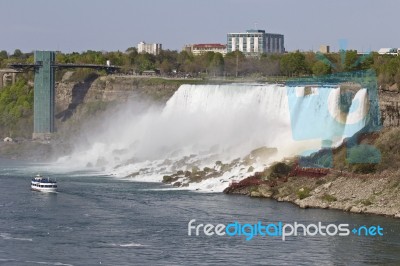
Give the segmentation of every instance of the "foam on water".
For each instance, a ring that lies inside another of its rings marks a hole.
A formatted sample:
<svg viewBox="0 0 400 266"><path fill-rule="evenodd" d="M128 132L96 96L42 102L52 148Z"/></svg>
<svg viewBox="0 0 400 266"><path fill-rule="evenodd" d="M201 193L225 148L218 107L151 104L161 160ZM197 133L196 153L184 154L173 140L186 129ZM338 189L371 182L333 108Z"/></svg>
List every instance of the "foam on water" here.
<svg viewBox="0 0 400 266"><path fill-rule="evenodd" d="M31 242L34 240L31 238L24 238L14 237L7 233L0 233L0 238L4 239L5 240L10 240L23 241L27 241Z"/></svg>
<svg viewBox="0 0 400 266"><path fill-rule="evenodd" d="M359 90L354 98L349 114L343 112L339 105L341 93L339 88L311 88L307 93L305 87L285 87L277 85L235 84L233 85L182 85L169 100L163 109L150 108L143 112L135 112L135 102L129 105L121 112L112 115L110 120L104 121L107 127L91 132L88 145L77 148L73 155L59 159L59 164L80 169L87 167L96 167L115 177L136 181L161 182L163 176L181 170L190 170L194 165L200 168L215 166L216 161L229 162L237 158L243 158L256 148L263 147L277 148L278 152L273 156L259 160L251 166L253 170L249 171L249 167L239 163L217 177L197 183L191 183L186 189L221 192L233 180L240 180L261 170L273 161L304 152L338 144L346 137L351 136L365 125L363 118L368 109L366 89Z"/></svg>
<svg viewBox="0 0 400 266"><path fill-rule="evenodd" d="M131 243L112 243L111 246L118 247L128 247L126 248L133 247L145 247L148 245L143 245L139 243L129 242Z"/></svg>

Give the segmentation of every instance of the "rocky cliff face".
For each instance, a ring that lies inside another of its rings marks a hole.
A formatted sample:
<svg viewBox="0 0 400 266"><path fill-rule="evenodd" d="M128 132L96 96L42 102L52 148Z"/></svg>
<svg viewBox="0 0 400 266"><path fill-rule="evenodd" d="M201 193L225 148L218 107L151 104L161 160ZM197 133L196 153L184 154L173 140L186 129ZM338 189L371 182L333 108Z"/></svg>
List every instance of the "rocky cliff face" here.
<svg viewBox="0 0 400 266"><path fill-rule="evenodd" d="M75 82L69 81L70 74L67 72L64 76L61 82L56 84L56 118L61 122L68 120L75 112L79 105L84 104L100 102L104 103L113 102L124 102L133 98L152 100L163 103L167 101L179 87L182 82L169 80L143 78L131 76L103 76L99 77L95 75L90 76L82 82Z"/></svg>
<svg viewBox="0 0 400 266"><path fill-rule="evenodd" d="M380 91L379 94L380 99L379 100L381 115L382 123L384 127L396 127L400 126L400 93L396 92L386 91Z"/></svg>
<svg viewBox="0 0 400 266"><path fill-rule="evenodd" d="M103 76L102 77L92 76L87 78L82 82L70 82L65 77L61 82L56 84L56 100L57 106L60 110L65 109L70 105L99 101L107 102L114 101L125 101L130 98L134 97L152 99L157 101L166 102L180 86L180 82L158 79L149 79L130 76L116 76Z"/></svg>
<svg viewBox="0 0 400 266"><path fill-rule="evenodd" d="M62 81L58 83L56 88L57 118L60 121L65 121L72 116L78 106L84 103L106 102L123 102L133 98L148 99L163 103L168 100L184 81L177 81L149 78L144 78L133 76L104 76L100 77L94 76L87 77L84 82L73 82L69 81L71 73L67 72L64 76ZM379 91L381 116L384 127L396 127L400 126L400 93L392 91Z"/></svg>

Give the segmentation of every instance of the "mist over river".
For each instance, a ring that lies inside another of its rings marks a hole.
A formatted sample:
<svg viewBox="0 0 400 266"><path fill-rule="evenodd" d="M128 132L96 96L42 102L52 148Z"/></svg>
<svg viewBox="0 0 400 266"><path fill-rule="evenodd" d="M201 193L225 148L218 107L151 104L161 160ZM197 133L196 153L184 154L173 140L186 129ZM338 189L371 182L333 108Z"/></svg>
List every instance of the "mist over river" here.
<svg viewBox="0 0 400 266"><path fill-rule="evenodd" d="M0 159L0 265L245 265L339 265L348 264L351 260L351 265L398 265L400 258L400 223L397 219L348 213L330 210L302 209L288 203L281 203L267 199L256 199L240 196L230 196L219 193L199 193L182 190L173 190L159 183L128 182L94 172L53 172L49 165L35 164ZM192 219L196 219L196 223L228 224L236 221L243 223L292 222L313 223L322 222L327 224L349 223L350 227L365 225L379 225L384 228L384 236L315 236L288 237L284 242L278 237L268 237L256 236L250 241L246 241L244 236L188 236L188 222ZM59 185L59 192L55 194L38 193L30 190L30 177L40 170L42 174L57 178Z"/></svg>
<svg viewBox="0 0 400 266"><path fill-rule="evenodd" d="M187 178L180 178L177 183L190 189L211 192L222 192L231 181L239 181L260 171L273 162L294 155L308 153L324 148L330 148L341 143L344 138L349 137L364 128L370 111L368 89L360 89L351 96L338 86L317 87L293 86L283 86L275 84L251 84L200 85L182 85L168 101L165 105L156 107L138 100L121 105L119 109L106 114L94 124L90 124L76 139L74 151L69 155L59 159L58 163L69 169L97 168L119 178L128 178L135 181L148 181L159 182L163 180L163 176L181 172L199 173L200 182L187 182ZM260 148L274 149L276 150L261 158L251 155L252 151ZM343 111L343 102L347 104L348 111Z"/></svg>

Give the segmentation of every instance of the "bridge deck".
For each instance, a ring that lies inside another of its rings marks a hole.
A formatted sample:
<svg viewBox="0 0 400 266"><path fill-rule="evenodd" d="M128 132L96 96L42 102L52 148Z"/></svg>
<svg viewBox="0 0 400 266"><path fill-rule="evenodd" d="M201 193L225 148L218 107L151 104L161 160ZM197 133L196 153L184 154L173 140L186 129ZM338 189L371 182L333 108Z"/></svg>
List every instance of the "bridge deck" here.
<svg viewBox="0 0 400 266"><path fill-rule="evenodd" d="M22 72L22 71L15 69L10 68L8 69L0 69L0 73L18 73Z"/></svg>
<svg viewBox="0 0 400 266"><path fill-rule="evenodd" d="M51 66L54 68L60 69L75 68L87 68L99 70L105 70L108 72L114 72L120 69L120 67L118 66L114 66L91 64L72 64L66 63L68 64L52 64ZM15 70L16 71L25 71L41 67L41 64L37 64L19 63L12 63L7 66Z"/></svg>

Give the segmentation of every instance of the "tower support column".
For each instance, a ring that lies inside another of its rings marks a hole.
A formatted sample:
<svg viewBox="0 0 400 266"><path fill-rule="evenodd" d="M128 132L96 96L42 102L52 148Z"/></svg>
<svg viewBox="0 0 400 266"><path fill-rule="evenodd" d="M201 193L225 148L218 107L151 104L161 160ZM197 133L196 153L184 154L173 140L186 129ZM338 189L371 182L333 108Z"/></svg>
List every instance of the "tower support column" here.
<svg viewBox="0 0 400 266"><path fill-rule="evenodd" d="M54 68L55 56L55 52L49 51L35 51L34 55L36 67L35 68L34 93L34 129L32 139L49 139L55 131L54 117L55 107L55 72Z"/></svg>

